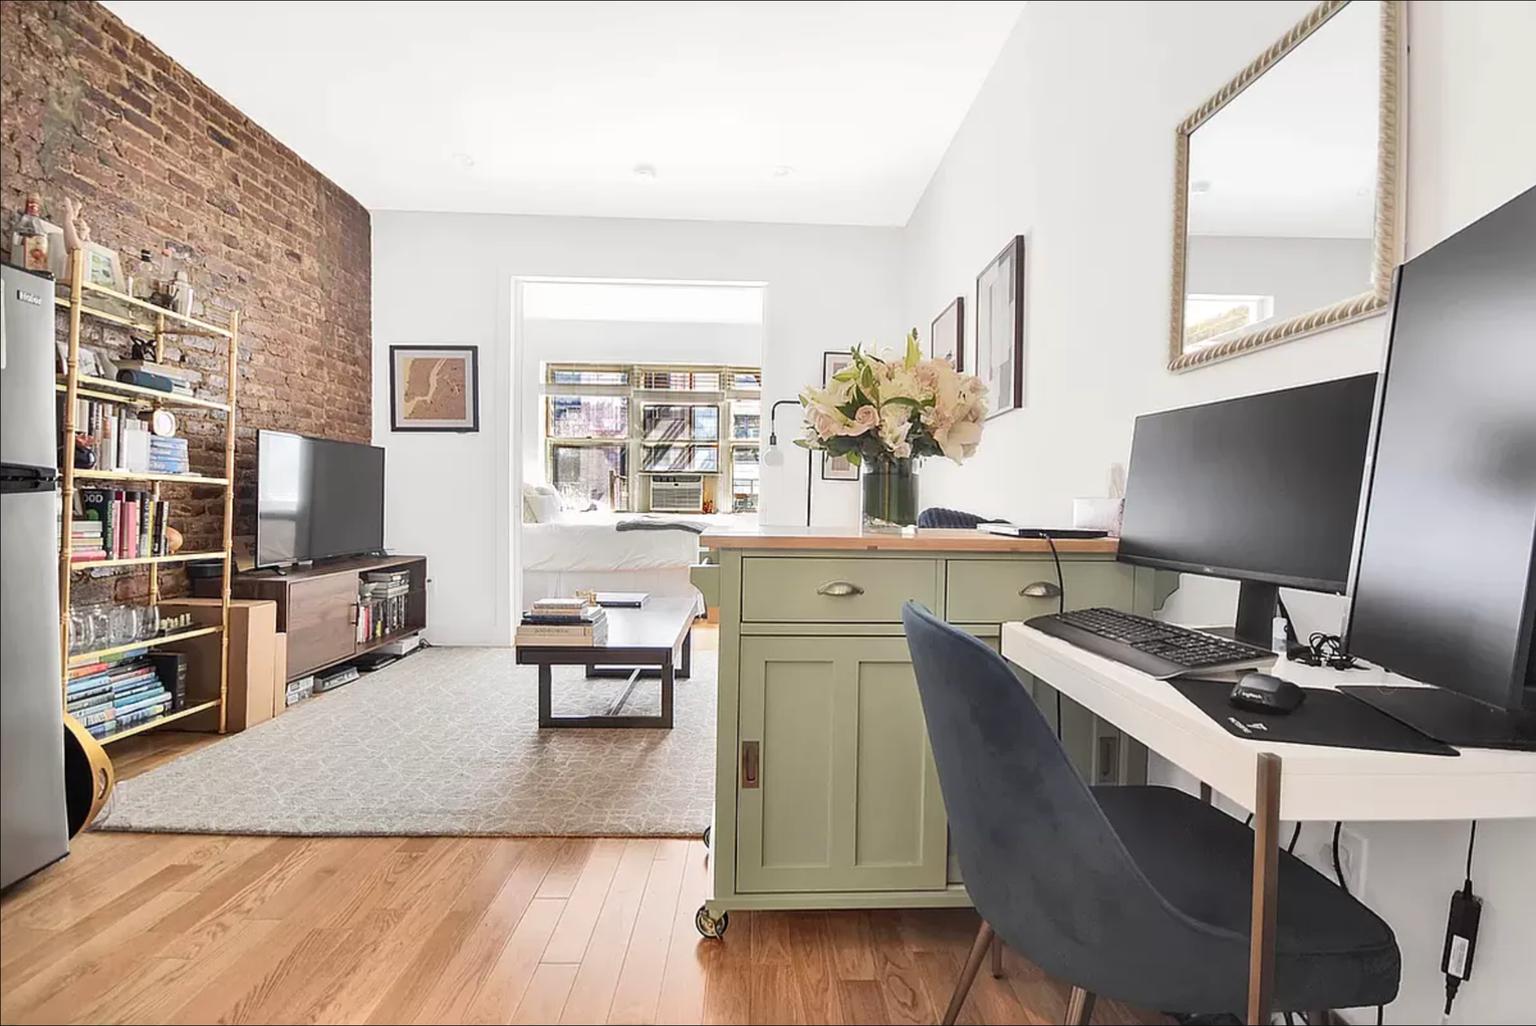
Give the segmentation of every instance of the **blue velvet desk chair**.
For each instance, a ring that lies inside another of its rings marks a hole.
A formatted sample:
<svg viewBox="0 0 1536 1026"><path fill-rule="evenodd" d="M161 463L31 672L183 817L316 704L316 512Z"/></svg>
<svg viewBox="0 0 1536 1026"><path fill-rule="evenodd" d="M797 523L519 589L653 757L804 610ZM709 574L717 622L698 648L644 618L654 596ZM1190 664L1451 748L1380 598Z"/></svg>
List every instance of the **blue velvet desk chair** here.
<svg viewBox="0 0 1536 1026"><path fill-rule="evenodd" d="M1247 994L1253 833L1239 821L1178 790L1155 786L1089 787L1073 769L1055 734L1004 659L980 641L909 601L902 615L953 840L967 889L983 921L943 1022L953 1024L994 935L1052 975L1072 985L1068 1023L1088 1023L1096 994L1163 1011L1214 1012L1244 1009ZM1281 852L1275 971L1275 1011L1295 1011L1385 1004L1397 994L1401 957L1391 928L1360 902L1296 858Z"/></svg>

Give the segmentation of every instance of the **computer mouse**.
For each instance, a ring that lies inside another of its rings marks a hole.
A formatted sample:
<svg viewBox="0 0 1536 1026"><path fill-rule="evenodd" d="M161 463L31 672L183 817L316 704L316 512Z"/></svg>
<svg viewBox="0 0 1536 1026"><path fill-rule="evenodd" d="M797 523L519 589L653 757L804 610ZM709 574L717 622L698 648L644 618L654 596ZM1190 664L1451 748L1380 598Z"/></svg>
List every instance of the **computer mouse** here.
<svg viewBox="0 0 1536 1026"><path fill-rule="evenodd" d="M1292 682L1265 673L1250 673L1243 676L1231 691L1229 699L1232 705L1242 708L1275 713L1290 713L1302 703L1306 696L1305 690Z"/></svg>

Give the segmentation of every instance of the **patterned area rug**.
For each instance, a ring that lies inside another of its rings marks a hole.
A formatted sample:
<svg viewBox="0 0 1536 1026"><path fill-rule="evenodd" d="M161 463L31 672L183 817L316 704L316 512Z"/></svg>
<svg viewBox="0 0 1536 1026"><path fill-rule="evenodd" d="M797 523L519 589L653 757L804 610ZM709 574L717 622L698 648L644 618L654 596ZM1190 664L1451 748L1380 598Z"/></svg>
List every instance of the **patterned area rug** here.
<svg viewBox="0 0 1536 1026"><path fill-rule="evenodd" d="M673 729L537 729L536 668L517 666L511 649L431 648L272 719L118 785L98 830L297 835L469 835L650 837L697 836L712 819L716 693L714 652L695 652L690 679L676 681ZM603 713L624 687L624 680L586 680L580 667L555 670L555 714ZM659 712L659 682L642 679L622 711L639 714Z"/></svg>

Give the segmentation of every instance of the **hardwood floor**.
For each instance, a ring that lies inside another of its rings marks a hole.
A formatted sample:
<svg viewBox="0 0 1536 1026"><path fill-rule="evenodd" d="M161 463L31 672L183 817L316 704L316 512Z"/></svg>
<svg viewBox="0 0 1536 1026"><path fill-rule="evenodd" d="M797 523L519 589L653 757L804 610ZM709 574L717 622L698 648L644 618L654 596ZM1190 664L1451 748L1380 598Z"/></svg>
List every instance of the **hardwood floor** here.
<svg viewBox="0 0 1536 1026"><path fill-rule="evenodd" d="M0 897L0 1022L291 1023L932 1023L942 1012L978 924L973 913L955 910L733 914L722 941L701 941L692 920L710 888L709 852L699 841L641 839L295 838L87 833L74 842L71 856ZM979 974L961 1023L1060 1023L1067 989L1010 952L1004 979ZM122 779L219 739L208 735L160 732L114 745L111 754ZM1166 1022L1161 1018L1101 1000L1094 1022Z"/></svg>
<svg viewBox="0 0 1536 1026"><path fill-rule="evenodd" d="M87 834L66 861L17 887L0 902L0 1020L9 1023L101 1022L928 1023L942 1012L977 923L972 913L959 911L735 913L723 941L702 941L692 919L709 887L708 851L697 841L640 839L292 838ZM961 1022L1060 1022L1066 989L1010 953L1004 979L980 973ZM1095 1022L1162 1021L1102 1001Z"/></svg>

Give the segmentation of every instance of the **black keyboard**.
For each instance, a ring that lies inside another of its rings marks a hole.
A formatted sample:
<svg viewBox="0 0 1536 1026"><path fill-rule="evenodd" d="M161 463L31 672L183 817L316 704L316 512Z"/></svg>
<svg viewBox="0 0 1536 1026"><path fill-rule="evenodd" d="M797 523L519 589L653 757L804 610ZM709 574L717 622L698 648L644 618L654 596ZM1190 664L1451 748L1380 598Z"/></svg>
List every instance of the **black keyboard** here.
<svg viewBox="0 0 1536 1026"><path fill-rule="evenodd" d="M1027 622L1028 626L1067 641L1074 645L1161 678L1168 678L1195 671L1212 671L1248 668L1264 665L1276 658L1274 653L1267 649L1129 613L1105 608L1091 608L1035 617Z"/></svg>

